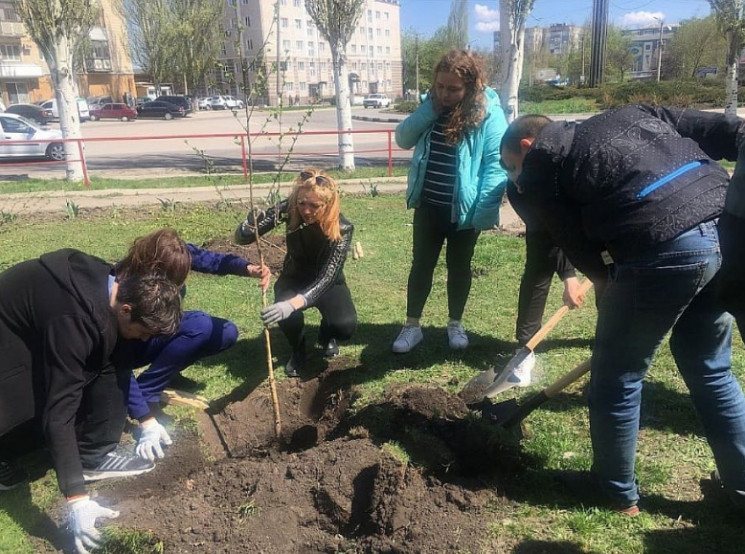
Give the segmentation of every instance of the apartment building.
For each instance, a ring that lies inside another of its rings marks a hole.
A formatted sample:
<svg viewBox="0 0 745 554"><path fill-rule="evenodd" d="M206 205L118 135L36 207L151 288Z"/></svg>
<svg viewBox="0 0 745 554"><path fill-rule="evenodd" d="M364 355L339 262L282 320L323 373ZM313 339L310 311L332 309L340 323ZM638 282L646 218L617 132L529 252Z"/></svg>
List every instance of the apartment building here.
<svg viewBox="0 0 745 554"><path fill-rule="evenodd" d="M111 96L117 99L123 98L125 92L135 95L135 88L133 72L124 20L117 8L118 3L114 0L100 0L101 8L98 22L90 31L91 47L76 76L80 96L86 97L101 95ZM5 104L33 102L49 99L54 96L49 70L35 43L26 33L12 1L0 0L0 93Z"/></svg>
<svg viewBox="0 0 745 554"><path fill-rule="evenodd" d="M256 63L261 63L261 55L269 74L266 84L267 97L263 101L276 106L280 90L285 103L296 102L304 103L332 97L335 93L332 62L329 46L307 13L303 0L227 0L225 12L225 38L220 58L223 67L217 78L216 91L242 96L238 44L247 63L249 83L256 80ZM392 97L402 95L402 61L400 35L400 8L398 0L366 0L362 15L347 46L347 66L352 94L385 93Z"/></svg>
<svg viewBox="0 0 745 554"><path fill-rule="evenodd" d="M634 59L629 78L633 80L640 80L655 78L661 53L660 47L664 50L664 45L667 40L673 37L679 25L662 25L658 26L622 31L622 35L631 39L630 50Z"/></svg>

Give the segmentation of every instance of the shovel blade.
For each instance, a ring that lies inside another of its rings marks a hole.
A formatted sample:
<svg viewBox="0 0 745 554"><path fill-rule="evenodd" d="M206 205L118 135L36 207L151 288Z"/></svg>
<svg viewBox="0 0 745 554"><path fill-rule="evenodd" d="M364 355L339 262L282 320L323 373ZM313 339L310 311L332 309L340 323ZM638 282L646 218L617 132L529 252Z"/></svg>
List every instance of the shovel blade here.
<svg viewBox="0 0 745 554"><path fill-rule="evenodd" d="M485 402L482 407L482 417L492 423L499 425L503 425L503 423L510 420L518 410L519 406L515 398L495 404Z"/></svg>
<svg viewBox="0 0 745 554"><path fill-rule="evenodd" d="M460 392L459 395L467 405L477 404L485 399L484 393L493 383L498 376L498 372L493 366L486 370L469 381Z"/></svg>
<svg viewBox="0 0 745 554"><path fill-rule="evenodd" d="M499 394L516 386L521 387L528 387L531 383L532 370L535 365L535 356L533 352L523 348L510 362L503 370L494 381L484 392L484 397L489 399L493 398Z"/></svg>

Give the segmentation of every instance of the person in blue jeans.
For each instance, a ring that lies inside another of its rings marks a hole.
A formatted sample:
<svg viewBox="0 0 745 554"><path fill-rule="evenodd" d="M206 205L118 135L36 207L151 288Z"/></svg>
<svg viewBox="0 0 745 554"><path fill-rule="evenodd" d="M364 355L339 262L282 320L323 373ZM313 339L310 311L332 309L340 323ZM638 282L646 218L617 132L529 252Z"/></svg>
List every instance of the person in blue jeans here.
<svg viewBox="0 0 745 554"><path fill-rule="evenodd" d="M150 364L136 379L132 374L128 397L128 412L130 417L140 422L141 432L135 451L139 456L152 461L164 455L161 444L172 444L166 429L156 420L160 412L160 395L176 375L199 360L226 350L236 343L239 331L233 322L199 311L184 311L180 327L175 334L167 337L153 337L146 341L120 340L115 351L117 368L133 370ZM210 251L182 241L173 229L161 229L135 241L127 256L116 265L117 277L142 270L140 260L160 260L161 267L148 267L152 271L165 273L176 285L183 285L189 270L216 275L234 275L259 278L261 287L266 291L271 275L268 267L255 265L238 256Z"/></svg>
<svg viewBox="0 0 745 554"><path fill-rule="evenodd" d="M670 349L699 415L725 489L741 508L745 487L745 397L730 370L732 319L717 303L716 290L721 259L718 226L729 179L727 172L712 160L737 158L737 146L745 137L745 121L695 110L629 105L594 116L581 123L555 122L541 115L522 116L511 123L501 142L502 161L512 182L536 212L574 265L590 277L608 277L599 302L595 341L592 352L589 409L593 459L591 472L564 476L573 489L588 494L587 499L629 515L638 514L639 491L634 468L643 381L656 352L666 334L671 331Z"/></svg>

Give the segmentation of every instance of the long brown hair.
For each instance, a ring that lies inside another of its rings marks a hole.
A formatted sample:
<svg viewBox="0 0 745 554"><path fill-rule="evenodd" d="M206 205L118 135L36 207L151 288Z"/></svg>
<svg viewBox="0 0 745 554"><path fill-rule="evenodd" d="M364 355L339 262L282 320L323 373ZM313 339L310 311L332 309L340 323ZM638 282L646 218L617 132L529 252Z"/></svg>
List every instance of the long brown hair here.
<svg viewBox="0 0 745 554"><path fill-rule="evenodd" d="M180 286L184 283L191 268L191 255L185 243L173 228L163 228L142 237L135 239L126 256L116 264L116 278L121 280L134 275L155 274L162 275L176 285Z"/></svg>
<svg viewBox="0 0 745 554"><path fill-rule="evenodd" d="M310 168L300 172L295 181L295 186L289 198L289 220L288 231L293 231L298 229L302 222L302 218L298 205L298 197L301 192L308 191L315 193L324 202L324 206L317 218L320 227L323 232L330 240L337 241L341 239L339 220L340 210L340 202L337 184L333 178L318 170Z"/></svg>
<svg viewBox="0 0 745 554"><path fill-rule="evenodd" d="M461 79L467 89L464 98L452 111L445 129L446 141L453 146L462 139L466 132L479 126L486 115L485 97L484 92L485 85L482 58L470 51L460 50L451 50L443 56L434 69L432 83L436 82L438 73L452 73Z"/></svg>

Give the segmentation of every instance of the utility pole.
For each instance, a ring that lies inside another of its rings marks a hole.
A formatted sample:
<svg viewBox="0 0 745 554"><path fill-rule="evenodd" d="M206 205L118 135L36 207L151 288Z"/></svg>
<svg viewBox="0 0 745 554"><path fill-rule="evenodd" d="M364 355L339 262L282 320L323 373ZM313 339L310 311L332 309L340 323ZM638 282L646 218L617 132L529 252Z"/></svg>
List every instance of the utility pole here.
<svg viewBox="0 0 745 554"><path fill-rule="evenodd" d="M605 58L607 38L608 12L608 0L593 0L592 33L592 43L590 64L589 87L594 88L600 85L604 79Z"/></svg>
<svg viewBox="0 0 745 554"><path fill-rule="evenodd" d="M660 81L661 73L662 47L663 47L663 20L660 18L659 36L657 50L658 48L657 72L656 76L656 80L659 84Z"/></svg>
<svg viewBox="0 0 745 554"><path fill-rule="evenodd" d="M582 62L580 80L580 85L583 86L585 85L585 40L586 34L583 29L581 40L581 47L582 51L581 56Z"/></svg>
<svg viewBox="0 0 745 554"><path fill-rule="evenodd" d="M277 29L276 34L277 39L276 50L276 85L277 103L277 107L281 107L282 100L280 68L281 58L281 51L280 30L281 26L280 11L280 3L279 0L276 3L276 25Z"/></svg>

